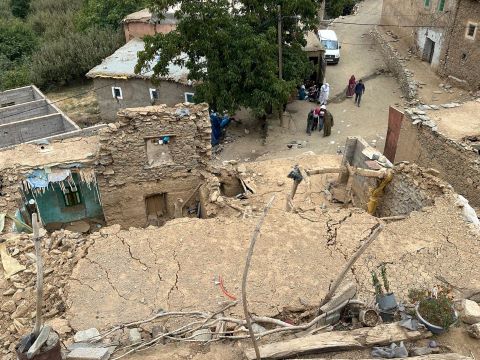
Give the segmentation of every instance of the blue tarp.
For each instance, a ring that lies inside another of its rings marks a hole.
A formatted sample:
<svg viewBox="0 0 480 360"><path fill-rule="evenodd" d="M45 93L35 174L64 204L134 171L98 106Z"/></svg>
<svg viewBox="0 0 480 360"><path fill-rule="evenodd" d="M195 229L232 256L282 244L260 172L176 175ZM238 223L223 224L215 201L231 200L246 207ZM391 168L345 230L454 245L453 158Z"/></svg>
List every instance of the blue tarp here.
<svg viewBox="0 0 480 360"><path fill-rule="evenodd" d="M47 173L43 170L34 170L33 172L28 175L26 179L32 188L45 188L47 187L49 182Z"/></svg>

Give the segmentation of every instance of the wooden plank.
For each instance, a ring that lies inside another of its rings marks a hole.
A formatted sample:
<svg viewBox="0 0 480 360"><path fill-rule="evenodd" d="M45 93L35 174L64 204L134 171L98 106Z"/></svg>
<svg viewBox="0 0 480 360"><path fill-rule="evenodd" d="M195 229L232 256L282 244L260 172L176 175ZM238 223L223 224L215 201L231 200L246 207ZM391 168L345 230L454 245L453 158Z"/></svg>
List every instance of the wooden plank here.
<svg viewBox="0 0 480 360"><path fill-rule="evenodd" d="M345 169L342 167L328 167L324 168L319 168L311 169L307 169L306 172L309 176L314 175L320 174L335 173L340 173Z"/></svg>
<svg viewBox="0 0 480 360"><path fill-rule="evenodd" d="M450 353L446 354L434 354L415 357L411 358L414 360L474 360L470 357L467 357L459 354L453 353ZM309 358L309 360L328 360L330 359L322 358ZM361 360L371 360L371 358L369 359L358 359ZM306 360L304 359L291 359L294 360ZM335 359L338 360L350 360L348 359Z"/></svg>
<svg viewBox="0 0 480 360"><path fill-rule="evenodd" d="M431 333L427 331L409 331L396 323L390 324L383 324L373 328L364 328L348 331L328 332L264 345L260 347L261 359L278 359L311 353L317 353L344 350L351 350L380 345L389 345L393 342L422 339L431 336ZM251 360L256 359L253 349L249 349L245 351L247 358Z"/></svg>

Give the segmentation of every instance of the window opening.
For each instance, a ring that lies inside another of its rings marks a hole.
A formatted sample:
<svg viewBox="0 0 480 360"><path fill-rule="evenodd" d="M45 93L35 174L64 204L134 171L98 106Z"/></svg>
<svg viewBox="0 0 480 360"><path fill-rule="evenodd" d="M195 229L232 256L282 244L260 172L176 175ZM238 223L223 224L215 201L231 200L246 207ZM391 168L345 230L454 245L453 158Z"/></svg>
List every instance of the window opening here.
<svg viewBox="0 0 480 360"><path fill-rule="evenodd" d="M71 185L64 188L63 193L65 205L68 207L78 205L82 203L80 193L78 189L75 185Z"/></svg>
<svg viewBox="0 0 480 360"><path fill-rule="evenodd" d="M159 98L158 90L154 88L150 88L149 91L150 95L150 99L153 100L158 100Z"/></svg>
<svg viewBox="0 0 480 360"><path fill-rule="evenodd" d="M194 97L194 93L185 92L185 102L188 103L194 103L193 99Z"/></svg>
<svg viewBox="0 0 480 360"><path fill-rule="evenodd" d="M476 34L477 30L477 24L472 23L468 23L467 26L467 28L466 37L471 39L475 39Z"/></svg>
<svg viewBox="0 0 480 360"><path fill-rule="evenodd" d="M118 99L123 99L123 96L121 87L112 87L112 92L113 98Z"/></svg>

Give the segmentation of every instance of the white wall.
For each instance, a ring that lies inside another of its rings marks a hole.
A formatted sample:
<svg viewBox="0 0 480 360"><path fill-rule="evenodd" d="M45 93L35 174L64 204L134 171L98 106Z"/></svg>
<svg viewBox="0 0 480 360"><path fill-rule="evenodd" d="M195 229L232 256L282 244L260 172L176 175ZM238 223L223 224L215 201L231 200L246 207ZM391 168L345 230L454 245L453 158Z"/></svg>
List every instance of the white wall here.
<svg viewBox="0 0 480 360"><path fill-rule="evenodd" d="M435 47L433 56L432 61L432 66L439 66L440 57L444 39L443 32L435 29L427 28L420 28L418 32L417 38L417 42L420 50L420 56L424 55L423 54L424 48L427 36L430 39L435 42Z"/></svg>

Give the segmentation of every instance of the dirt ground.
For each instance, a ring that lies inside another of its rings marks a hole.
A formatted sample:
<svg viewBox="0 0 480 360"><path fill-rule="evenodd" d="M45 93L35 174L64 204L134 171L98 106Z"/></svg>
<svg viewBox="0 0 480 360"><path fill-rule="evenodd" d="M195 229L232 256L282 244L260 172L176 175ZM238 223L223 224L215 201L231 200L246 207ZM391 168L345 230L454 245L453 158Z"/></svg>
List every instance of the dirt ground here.
<svg viewBox="0 0 480 360"><path fill-rule="evenodd" d="M92 81L85 81L84 83L76 84L63 87L49 92L48 91L44 94L59 108L81 127L86 127L94 125L101 122L100 113Z"/></svg>

